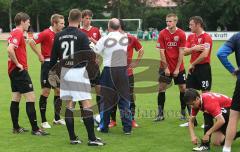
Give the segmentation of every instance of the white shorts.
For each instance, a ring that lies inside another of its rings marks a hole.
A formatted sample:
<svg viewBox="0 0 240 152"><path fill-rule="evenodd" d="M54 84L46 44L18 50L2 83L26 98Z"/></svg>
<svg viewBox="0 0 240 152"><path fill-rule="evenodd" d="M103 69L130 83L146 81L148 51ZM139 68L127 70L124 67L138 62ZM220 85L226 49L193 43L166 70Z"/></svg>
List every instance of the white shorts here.
<svg viewBox="0 0 240 152"><path fill-rule="evenodd" d="M60 87L60 98L64 101L68 101L70 100L75 102L83 100L92 99L91 94L91 87L90 82L87 71L85 67L79 68L64 68L64 66L61 70Z"/></svg>

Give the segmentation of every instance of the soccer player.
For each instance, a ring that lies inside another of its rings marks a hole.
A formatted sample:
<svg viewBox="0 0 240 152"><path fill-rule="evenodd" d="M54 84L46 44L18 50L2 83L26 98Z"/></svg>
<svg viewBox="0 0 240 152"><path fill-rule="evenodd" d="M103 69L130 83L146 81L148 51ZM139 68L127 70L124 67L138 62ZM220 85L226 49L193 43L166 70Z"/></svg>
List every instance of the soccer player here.
<svg viewBox="0 0 240 152"><path fill-rule="evenodd" d="M237 126L240 115L240 74L239 70L240 64L240 33L236 33L238 34L233 35L230 39L225 42L223 46L219 49L217 55L219 59L225 67L232 75L237 77L237 79L235 89L233 96L233 100L230 111L230 117L229 124L228 124L226 136L225 143L223 150L223 152L231 152L231 146L235 135L237 130ZM234 67L230 62L227 57L234 52L235 52L236 61L238 68L235 69Z"/></svg>
<svg viewBox="0 0 240 152"><path fill-rule="evenodd" d="M203 92L207 92L211 90L212 80L211 68L210 64L210 60L212 48L212 40L211 36L204 31L204 24L203 19L199 16L194 16L190 18L189 23L189 27L191 30L192 34L189 35L187 39L186 46L186 47L184 51L184 56L191 55L190 64L188 69L187 84L187 88L193 88L199 90ZM188 126L188 123L184 123L184 124L179 125L183 127ZM197 121L196 120L195 125L197 125ZM203 124L202 127L203 129Z"/></svg>
<svg viewBox="0 0 240 152"><path fill-rule="evenodd" d="M198 139L195 134L194 131L194 122L195 118L199 111L203 111L204 121L204 135L202 139L201 144L199 147L193 148L193 151L201 151L210 150L210 142L211 136L213 137L212 142L215 145L219 146L223 144L224 142L227 127L229 118L229 107L230 109L232 103L232 99L224 95L217 93L209 92L203 93L200 95L197 90L190 88L188 88L184 96L184 100L186 104L192 107L192 110L191 115L189 121L189 130L191 138L192 143L194 144L198 144ZM240 136L240 131L235 138L235 139ZM216 122L214 124L214 120L215 118Z"/></svg>
<svg viewBox="0 0 240 152"><path fill-rule="evenodd" d="M129 43L127 49L127 63L128 69L127 69L129 81L130 91L130 98L131 100L130 107L132 114L132 127L136 128L140 126L136 123L134 116L135 116L135 110L136 104L135 106L134 89L134 80L133 69L137 67L138 64L142 58L144 51L142 46L138 39L134 36L130 34L127 34ZM115 106L111 114L111 120L109 126L110 128L116 126L116 114L117 106ZM132 63L133 51L134 50L139 53L138 54L137 59L133 62ZM122 32L124 33L125 27L123 20L120 19L121 31Z"/></svg>
<svg viewBox="0 0 240 152"><path fill-rule="evenodd" d="M178 21L178 18L176 14L171 14L166 15L166 21L167 27L161 31L160 30L159 37L157 43L157 47L160 51L160 55L161 59L159 72L160 76L166 76L172 79L174 79L174 83L179 87L180 94L181 110L181 115L182 113L181 119L186 119L186 117L185 110L186 106L183 100L184 93L186 88L185 75L185 71L183 61L183 53L186 41L186 39L185 32L176 26ZM165 83L159 82L158 104L158 114L154 121L160 121L164 120L164 114L163 110L164 110L165 97L166 87Z"/></svg>
<svg viewBox="0 0 240 152"><path fill-rule="evenodd" d="M42 63L41 68L41 75L40 73L41 78L41 82L42 94L40 95L39 104L40 112L42 120L41 127L46 128L51 128L50 124L47 122L46 115L47 99L49 96L51 90L51 86L48 81L49 66L50 62L50 57L54 39L56 33L60 32L63 29L64 25L64 17L61 15L57 14L53 14L51 17L51 26L33 37L33 38L29 43L32 49L37 55L39 59L40 62ZM59 112L55 111L60 108L61 104L59 98L59 88L54 88L54 108L55 116L53 122L55 124L65 125L65 121L62 119L60 119ZM41 43L41 52L36 46L37 44Z"/></svg>
<svg viewBox="0 0 240 152"><path fill-rule="evenodd" d="M189 28L191 29L192 34L189 35L187 39L185 51L184 49L184 55L191 55L190 64L188 71L187 82L187 88L192 88L206 92L211 90L212 80L210 61L211 54L212 48L212 40L211 36L204 31L204 24L203 19L199 16L195 16L190 18L189 24Z"/></svg>
<svg viewBox="0 0 240 152"><path fill-rule="evenodd" d="M83 108L82 111L83 120L88 134L88 146L102 146L105 144L100 140L102 139L95 137L94 126L93 112L91 108L91 89L90 82L88 77L88 73L86 70L86 63L82 63L75 65L74 62L75 58L73 57L78 53L84 52L84 50L90 51L89 45L89 41L86 35L78 29L79 24L81 20L81 14L80 10L76 9L72 9L69 13L68 21L69 23L68 27L62 31L56 34L53 46L50 63L50 67L53 67L57 62L57 60L68 59L62 63L61 71L60 86L60 98L64 101L66 101L67 105L65 114L65 118L66 124L70 139L70 144L79 144L83 142L76 136L74 129L74 117L73 113L74 107L76 102L80 101Z"/></svg>
<svg viewBox="0 0 240 152"><path fill-rule="evenodd" d="M82 13L82 27L80 27L80 30L85 33L86 33L90 41L90 43L93 43L95 45L97 42L101 37L101 35L99 29L97 27L91 26L91 20L93 16L93 14L91 10L83 10ZM96 101L98 105L99 110L100 109L99 104L100 106L99 100L100 102L100 87L99 82L100 76L100 72L99 70L95 79L90 81L92 86L96 87L95 88L96 94Z"/></svg>
<svg viewBox="0 0 240 152"><path fill-rule="evenodd" d="M11 84L12 94L12 100L10 108L11 117L13 125L13 133L22 133L28 131L24 128L20 126L18 122L19 112L19 104L22 94L26 99L26 110L30 123L32 127L32 134L41 136L44 135L48 135L48 133L40 129L37 124L36 114L35 107L35 95L33 89L33 85L30 77L27 70L28 70L26 47L25 39L23 35L28 29L30 25L30 18L28 14L21 12L16 14L14 21L16 25L16 29L13 29L8 40L8 53L9 57L8 64L8 72Z"/></svg>
<svg viewBox="0 0 240 152"><path fill-rule="evenodd" d="M109 34L101 38L97 43L94 49L94 52L101 55L103 58L103 64L104 68L102 72L100 82L101 88L100 92L102 97L101 108L100 117L101 115L101 121L98 130L107 134L109 130L110 115L113 107L118 104L120 111L121 118L123 126L123 130L126 135L130 135L131 133L132 127L131 123L132 119L130 107L130 97L129 82L127 74L127 54L128 38L126 34L120 32L120 22L117 18L113 18L109 20L108 25Z"/></svg>

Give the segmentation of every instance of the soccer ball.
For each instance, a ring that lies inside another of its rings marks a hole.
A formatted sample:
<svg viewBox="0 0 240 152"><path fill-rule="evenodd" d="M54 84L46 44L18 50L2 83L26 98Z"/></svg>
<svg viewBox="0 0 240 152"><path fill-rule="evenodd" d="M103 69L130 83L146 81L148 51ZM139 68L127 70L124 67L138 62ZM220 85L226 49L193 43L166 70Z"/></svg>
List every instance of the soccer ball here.
<svg viewBox="0 0 240 152"><path fill-rule="evenodd" d="M94 116L94 121L96 125L99 125L100 123L101 117L100 119L100 114L98 114Z"/></svg>

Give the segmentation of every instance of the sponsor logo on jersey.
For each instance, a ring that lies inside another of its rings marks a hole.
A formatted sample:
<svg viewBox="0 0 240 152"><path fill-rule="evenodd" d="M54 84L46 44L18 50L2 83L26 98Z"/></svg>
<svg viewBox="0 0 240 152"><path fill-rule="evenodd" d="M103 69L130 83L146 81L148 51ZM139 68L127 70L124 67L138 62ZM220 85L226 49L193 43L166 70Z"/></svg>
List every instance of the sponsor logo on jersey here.
<svg viewBox="0 0 240 152"><path fill-rule="evenodd" d="M167 45L169 47L177 46L177 42L168 42Z"/></svg>

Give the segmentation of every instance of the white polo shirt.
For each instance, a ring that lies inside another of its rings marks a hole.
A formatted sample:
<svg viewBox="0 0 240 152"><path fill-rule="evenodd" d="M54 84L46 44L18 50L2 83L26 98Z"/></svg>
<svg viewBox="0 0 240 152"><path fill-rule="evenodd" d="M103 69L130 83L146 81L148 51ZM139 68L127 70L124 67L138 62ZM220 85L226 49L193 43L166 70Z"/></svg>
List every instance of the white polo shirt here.
<svg viewBox="0 0 240 152"><path fill-rule="evenodd" d="M124 34L117 31L113 31L115 32L111 32L107 35L101 38L96 44L93 50L94 50L95 53L100 54L103 58L103 63L104 67L112 67L127 66L127 55L128 39L127 34Z"/></svg>

